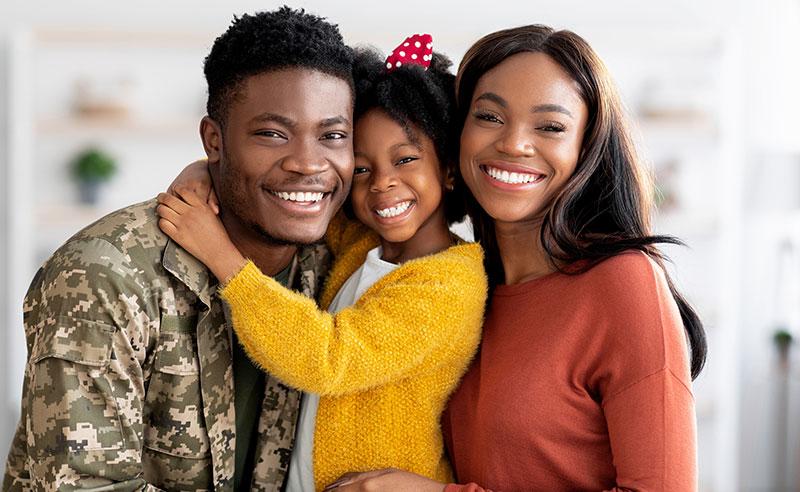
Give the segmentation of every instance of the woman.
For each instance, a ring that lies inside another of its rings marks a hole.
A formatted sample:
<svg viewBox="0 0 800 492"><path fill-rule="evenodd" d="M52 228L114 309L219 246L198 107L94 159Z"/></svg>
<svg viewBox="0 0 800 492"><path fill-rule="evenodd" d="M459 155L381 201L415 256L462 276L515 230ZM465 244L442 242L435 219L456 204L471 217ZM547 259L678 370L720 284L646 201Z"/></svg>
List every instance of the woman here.
<svg viewBox="0 0 800 492"><path fill-rule="evenodd" d="M484 245L491 290L481 350L449 404L442 421L447 445L458 480L469 485L448 485L445 490L696 490L695 416L690 384L704 365L706 346L702 324L691 306L677 292L664 268L656 243L678 243L674 238L651 235L649 223L651 197L642 165L635 154L618 95L601 60L581 37L535 24L488 34L470 48L460 66L456 84L462 126L460 172L473 197L470 214L478 241ZM343 476L337 490L442 490L446 486L397 469Z"/></svg>

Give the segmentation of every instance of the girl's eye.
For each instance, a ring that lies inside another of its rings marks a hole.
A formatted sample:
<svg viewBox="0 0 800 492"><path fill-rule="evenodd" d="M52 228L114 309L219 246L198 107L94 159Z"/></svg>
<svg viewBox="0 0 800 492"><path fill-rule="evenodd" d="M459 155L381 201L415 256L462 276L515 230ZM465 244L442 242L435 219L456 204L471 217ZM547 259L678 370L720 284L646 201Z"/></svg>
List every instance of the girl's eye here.
<svg viewBox="0 0 800 492"><path fill-rule="evenodd" d="M358 166L354 168L354 175L358 175L366 173L369 171L366 167L358 167Z"/></svg>
<svg viewBox="0 0 800 492"><path fill-rule="evenodd" d="M401 165L409 163L418 159L418 157L412 156L407 156L409 157L404 157L399 159L396 163L396 165Z"/></svg>
<svg viewBox="0 0 800 492"><path fill-rule="evenodd" d="M322 138L325 140L339 140L347 138L348 135L346 133L336 131L338 132L330 132L325 134Z"/></svg>
<svg viewBox="0 0 800 492"><path fill-rule="evenodd" d="M503 123L495 114L484 111L478 111L474 113L474 117L481 120L493 123Z"/></svg>

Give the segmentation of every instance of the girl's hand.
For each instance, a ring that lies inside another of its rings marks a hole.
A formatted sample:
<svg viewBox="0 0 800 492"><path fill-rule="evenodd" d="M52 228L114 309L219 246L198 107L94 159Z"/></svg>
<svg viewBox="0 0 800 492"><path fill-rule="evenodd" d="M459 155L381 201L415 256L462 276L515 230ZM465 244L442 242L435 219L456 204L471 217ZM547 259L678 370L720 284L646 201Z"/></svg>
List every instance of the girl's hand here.
<svg viewBox="0 0 800 492"><path fill-rule="evenodd" d="M447 485L413 473L393 468L389 468L362 473L349 473L344 475L324 489L325 492L362 492L380 490L389 490L397 492L442 492Z"/></svg>
<svg viewBox="0 0 800 492"><path fill-rule="evenodd" d="M226 282L244 266L246 260L231 241L220 219L202 197L187 189L183 191L182 198L163 193L158 195L159 204L156 210L160 218L158 224L161 230L201 262L206 265L221 282Z"/></svg>
<svg viewBox="0 0 800 492"><path fill-rule="evenodd" d="M215 213L219 214L219 204L217 196L213 187L213 183L209 171L209 163L205 158L194 162L185 167L169 186L166 193L186 200L186 195L191 192L200 197L205 199L206 202Z"/></svg>

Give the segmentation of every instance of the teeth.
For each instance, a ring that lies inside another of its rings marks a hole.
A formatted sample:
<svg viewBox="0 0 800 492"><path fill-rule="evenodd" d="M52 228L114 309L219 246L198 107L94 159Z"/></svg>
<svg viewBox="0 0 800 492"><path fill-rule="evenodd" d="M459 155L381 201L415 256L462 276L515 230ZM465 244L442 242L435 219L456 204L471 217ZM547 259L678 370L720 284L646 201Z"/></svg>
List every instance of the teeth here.
<svg viewBox="0 0 800 492"><path fill-rule="evenodd" d="M406 201L385 209L377 210L376 211L378 215L384 218L388 218L397 216L401 214L407 210L411 204L411 201Z"/></svg>
<svg viewBox="0 0 800 492"><path fill-rule="evenodd" d="M323 197L325 193L317 192L277 192L273 191L272 194L286 201L299 202L307 203L308 202L316 202L320 201Z"/></svg>
<svg viewBox="0 0 800 492"><path fill-rule="evenodd" d="M536 181L540 176L530 174L513 172L509 173L508 171L501 170L492 167L486 166L486 172L493 178L504 183L515 184L530 183Z"/></svg>

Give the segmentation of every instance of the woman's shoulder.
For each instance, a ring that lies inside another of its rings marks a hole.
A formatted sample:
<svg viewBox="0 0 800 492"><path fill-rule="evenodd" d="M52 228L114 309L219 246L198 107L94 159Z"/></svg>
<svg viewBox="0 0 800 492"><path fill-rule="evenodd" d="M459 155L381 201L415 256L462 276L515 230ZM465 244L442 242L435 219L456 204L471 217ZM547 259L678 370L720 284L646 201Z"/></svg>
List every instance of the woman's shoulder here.
<svg viewBox="0 0 800 492"><path fill-rule="evenodd" d="M626 297L639 293L650 292L665 285L666 283L662 267L646 253L636 250L629 250L610 257L598 263L582 275L599 292L606 296L618 293Z"/></svg>

